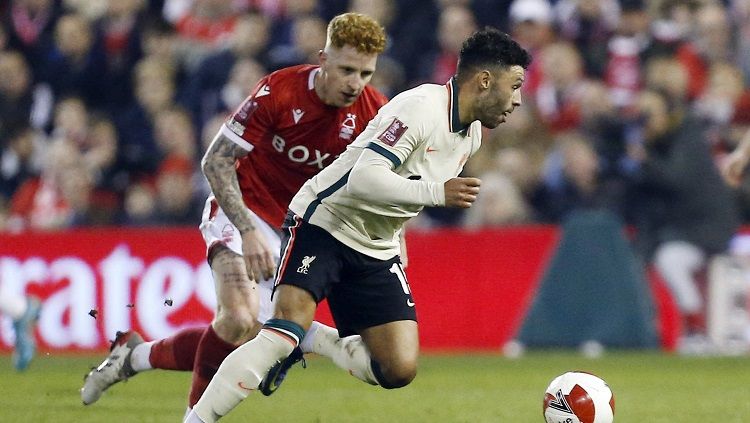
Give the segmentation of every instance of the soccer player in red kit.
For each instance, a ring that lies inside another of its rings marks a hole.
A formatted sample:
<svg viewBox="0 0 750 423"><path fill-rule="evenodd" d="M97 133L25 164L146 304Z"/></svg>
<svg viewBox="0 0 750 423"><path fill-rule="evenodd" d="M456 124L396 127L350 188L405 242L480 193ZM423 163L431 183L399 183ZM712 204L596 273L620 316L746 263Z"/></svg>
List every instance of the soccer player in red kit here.
<svg viewBox="0 0 750 423"><path fill-rule="evenodd" d="M334 160L359 134L387 99L375 89L367 85L375 70L377 57L385 48L385 35L381 25L365 15L347 12L334 18L329 22L326 46L320 53L320 66L302 65L279 70L263 78L253 92L224 124L203 157L202 168L214 194L207 201L200 228L207 246L207 256L213 272L217 301L215 317L209 327L184 330L169 338L145 343L136 331L118 332L109 355L100 366L88 373L80 395L85 405L96 402L106 388L141 371L153 368L194 371L189 403L190 408L196 403L224 358L238 346L255 337L272 312L271 296L273 285L272 279L280 248L279 229L283 222L290 200L306 180L313 176ZM348 342L362 342L357 335L339 343L336 329L317 323L309 331L301 351L322 353L340 364L337 354L344 354Z"/></svg>

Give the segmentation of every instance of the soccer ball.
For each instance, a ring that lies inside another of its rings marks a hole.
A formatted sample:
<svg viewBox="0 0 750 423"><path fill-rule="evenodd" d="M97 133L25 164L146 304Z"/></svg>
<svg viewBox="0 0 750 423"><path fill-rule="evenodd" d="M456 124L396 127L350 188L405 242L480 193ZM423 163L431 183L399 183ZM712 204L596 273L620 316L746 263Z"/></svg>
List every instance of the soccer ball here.
<svg viewBox="0 0 750 423"><path fill-rule="evenodd" d="M543 413L546 423L612 423L614 418L614 395L605 381L592 374L577 371L565 373L555 378L546 389L543 404Z"/></svg>

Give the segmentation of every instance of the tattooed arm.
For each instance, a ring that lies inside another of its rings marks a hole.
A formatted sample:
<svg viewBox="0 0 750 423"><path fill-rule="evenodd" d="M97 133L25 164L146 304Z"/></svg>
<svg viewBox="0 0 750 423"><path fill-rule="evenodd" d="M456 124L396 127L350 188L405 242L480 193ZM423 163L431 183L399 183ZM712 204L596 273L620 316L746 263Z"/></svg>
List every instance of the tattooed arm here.
<svg viewBox="0 0 750 423"><path fill-rule="evenodd" d="M209 147L202 160L201 164L203 172L207 179L218 204L229 219L241 233L243 253L245 259L248 275L257 281L269 278L273 275L275 266L272 253L265 238L261 232L256 229L253 217L243 200L237 176L235 165L237 159L246 155L249 152L221 134L218 134Z"/></svg>
<svg viewBox="0 0 750 423"><path fill-rule="evenodd" d="M242 233L254 230L254 226L252 216L243 201L235 166L236 160L248 154L249 152L221 134L218 134L212 142L201 161L202 170L209 183L217 202L229 219L238 229Z"/></svg>

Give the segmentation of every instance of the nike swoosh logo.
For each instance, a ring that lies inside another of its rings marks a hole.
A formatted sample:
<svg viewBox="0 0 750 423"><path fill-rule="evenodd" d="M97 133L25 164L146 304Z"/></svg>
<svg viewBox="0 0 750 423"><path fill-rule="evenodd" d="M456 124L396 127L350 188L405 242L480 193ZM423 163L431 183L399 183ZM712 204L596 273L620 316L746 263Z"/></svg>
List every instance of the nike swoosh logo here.
<svg viewBox="0 0 750 423"><path fill-rule="evenodd" d="M412 300L408 299L406 301L407 306L412 307L416 306L415 305L415 304Z"/></svg>
<svg viewBox="0 0 750 423"><path fill-rule="evenodd" d="M244 385L242 381L241 381L237 383L238 387L239 387L244 390L252 392L256 389L249 388L245 386Z"/></svg>
<svg viewBox="0 0 750 423"><path fill-rule="evenodd" d="M439 150L429 147L425 150L428 152L428 153L437 151Z"/></svg>

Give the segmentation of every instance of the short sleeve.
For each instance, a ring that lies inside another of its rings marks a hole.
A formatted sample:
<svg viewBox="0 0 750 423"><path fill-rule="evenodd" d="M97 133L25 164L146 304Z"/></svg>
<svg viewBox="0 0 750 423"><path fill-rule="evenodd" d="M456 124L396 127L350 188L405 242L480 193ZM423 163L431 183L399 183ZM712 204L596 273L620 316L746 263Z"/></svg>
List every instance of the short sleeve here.
<svg viewBox="0 0 750 423"><path fill-rule="evenodd" d="M252 150L255 144L274 124L273 116L274 104L271 92L270 79L267 75L256 86L251 95L246 98L243 102L227 120L222 128L222 133L234 142L249 151Z"/></svg>

